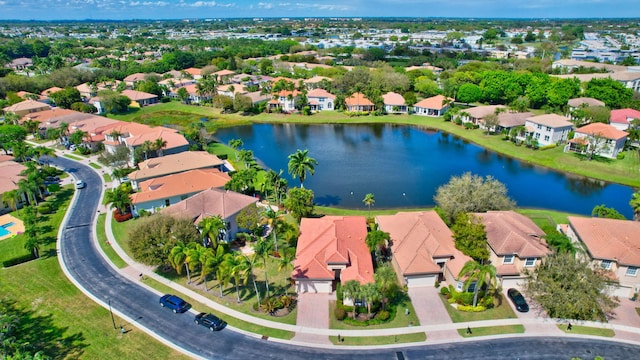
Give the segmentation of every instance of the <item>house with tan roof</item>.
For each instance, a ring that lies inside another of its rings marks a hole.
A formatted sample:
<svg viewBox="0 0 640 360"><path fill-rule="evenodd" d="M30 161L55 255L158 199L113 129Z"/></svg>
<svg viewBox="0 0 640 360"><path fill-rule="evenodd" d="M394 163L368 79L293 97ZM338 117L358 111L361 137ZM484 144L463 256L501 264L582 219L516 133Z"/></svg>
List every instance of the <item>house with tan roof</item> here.
<svg viewBox="0 0 640 360"><path fill-rule="evenodd" d="M227 84L225 85L220 85L217 87L217 91L219 95L222 95L231 97L232 99L236 97L234 96L239 93L244 95L248 92L245 86L241 84Z"/></svg>
<svg viewBox="0 0 640 360"><path fill-rule="evenodd" d="M408 113L408 107L404 98L402 95L394 92L388 92L382 96L384 107L386 112L392 114L404 114Z"/></svg>
<svg viewBox="0 0 640 360"><path fill-rule="evenodd" d="M360 93L354 93L345 99L345 103L346 111L353 112L369 112L374 111L374 105L364 94Z"/></svg>
<svg viewBox="0 0 640 360"><path fill-rule="evenodd" d="M583 107L588 107L605 106L605 103L599 100L593 98L585 97L581 97L577 98L569 99L567 105L568 103L569 110L571 110Z"/></svg>
<svg viewBox="0 0 640 360"><path fill-rule="evenodd" d="M575 130L575 134L573 139L569 140L568 144L565 148L565 151L571 151L581 153L587 153L615 159L620 152L624 151L624 147L627 139L628 133L617 129L613 126L602 123L591 123Z"/></svg>
<svg viewBox="0 0 640 360"><path fill-rule="evenodd" d="M323 89L317 88L311 90L307 93L307 97L311 111L315 111L334 110L336 96Z"/></svg>
<svg viewBox="0 0 640 360"><path fill-rule="evenodd" d="M470 123L481 126L484 122L484 118L489 115L496 114L502 112L507 111L507 107L503 105L483 105L469 108L462 111L459 115L460 120L464 123Z"/></svg>
<svg viewBox="0 0 640 360"><path fill-rule="evenodd" d="M128 176L131 181L132 186L135 190L139 190L139 184L147 180L155 178L197 169L217 169L224 172L224 162L216 156L205 151L186 151L184 152L149 159L138 163L138 170L131 173Z"/></svg>
<svg viewBox="0 0 640 360"><path fill-rule="evenodd" d="M115 153L117 146L124 145L129 148L132 156L131 160L133 163L135 150L147 141L154 143L157 139L161 139L166 142L166 146L155 153L160 156L180 153L188 150L189 144L185 137L176 130L171 128L163 127L152 127L144 124L116 121L96 129L95 132L101 136L106 152Z"/></svg>
<svg viewBox="0 0 640 360"><path fill-rule="evenodd" d="M353 279L361 284L374 283L374 273L371 255L365 242L367 231L366 217L362 216L325 216L321 218L302 218L300 225L300 235L298 240L292 280L296 282L296 292L301 293L311 292L318 293L330 293L334 291L338 282L342 284Z"/></svg>
<svg viewBox="0 0 640 360"><path fill-rule="evenodd" d="M229 175L220 171L219 169L196 169L151 179L139 183L140 191L130 195L132 203L132 212L134 216L138 216L141 210L155 213L156 209L168 207L202 191L211 188L223 188L226 183L231 179Z"/></svg>
<svg viewBox="0 0 640 360"><path fill-rule="evenodd" d="M62 88L53 86L55 87L53 87L43 90L40 94L43 96L47 96L47 97L56 92L63 90Z"/></svg>
<svg viewBox="0 0 640 360"><path fill-rule="evenodd" d="M47 104L38 101L32 100L26 100L21 102L20 102L4 108L2 109L6 112L10 112L14 113L20 117L23 117L28 114L35 113L42 111L49 110L51 107Z"/></svg>
<svg viewBox="0 0 640 360"><path fill-rule="evenodd" d="M527 277L525 271L535 269L550 251L544 239L545 233L529 218L513 211L489 211L485 213L475 213L485 227L489 252L489 260L496 268L498 278L504 289L522 285L522 281Z"/></svg>
<svg viewBox="0 0 640 360"><path fill-rule="evenodd" d="M443 281L453 285L461 292L464 282L457 277L465 263L472 259L455 248L453 234L444 222L435 211L426 211L422 212L400 212L394 215L380 215L375 217L379 230L390 233L391 241L392 263L401 285L411 287L434 286L436 282Z"/></svg>
<svg viewBox="0 0 640 360"><path fill-rule="evenodd" d="M223 69L224 70L220 70L213 73L212 74L219 84L227 84L229 83L232 76L236 74L237 73L231 70Z"/></svg>
<svg viewBox="0 0 640 360"><path fill-rule="evenodd" d="M432 116L436 117L441 116L449 109L451 103L453 103L454 99L446 97L442 95L438 95L422 100L421 101L413 105L413 113L417 115L424 116Z"/></svg>
<svg viewBox="0 0 640 360"><path fill-rule="evenodd" d="M21 57L22 58L18 58L14 59L9 63L5 65L5 67L13 69L16 71L20 71L28 69L29 67L33 65L33 62L31 58Z"/></svg>
<svg viewBox="0 0 640 360"><path fill-rule="evenodd" d="M303 80L305 87L309 90L321 88L320 87L323 82L331 82L334 80L330 78L323 76L316 75L308 79Z"/></svg>
<svg viewBox="0 0 640 360"><path fill-rule="evenodd" d="M220 216L226 223L226 230L220 236L222 240L229 241L235 238L237 233L247 229L239 229L236 218L238 213L250 205L258 202L258 198L249 196L231 191L218 188L209 188L161 210L161 214L177 217L186 217L192 220L196 226L205 218L216 216Z"/></svg>
<svg viewBox="0 0 640 360"><path fill-rule="evenodd" d="M525 141L528 136L530 136L537 141L539 146L543 146L565 142L568 138L569 132L573 129L573 125L566 116L554 114L546 114L542 115L532 116L526 119L525 123L526 133L518 137L518 140Z"/></svg>
<svg viewBox="0 0 640 360"><path fill-rule="evenodd" d="M75 87L78 91L83 99L89 99L96 96L97 94L98 89L95 85L91 85L87 83L83 83L76 86Z"/></svg>
<svg viewBox="0 0 640 360"><path fill-rule="evenodd" d="M154 104L158 102L158 96L154 94L133 90L122 90L121 94L129 98L132 102L133 106L140 107L149 105Z"/></svg>
<svg viewBox="0 0 640 360"><path fill-rule="evenodd" d="M296 110L296 102L299 102L301 93L297 90L282 90L277 93L274 96L278 102L281 109L285 112L292 112Z"/></svg>
<svg viewBox="0 0 640 360"><path fill-rule="evenodd" d="M184 69L183 71L191 76L196 80L202 78L202 74L201 71L203 71L199 68L195 68L191 67L191 68Z"/></svg>
<svg viewBox="0 0 640 360"><path fill-rule="evenodd" d="M628 130L631 126L631 121L636 120L640 120L640 111L630 108L621 109L611 110L610 117L610 125L614 126L616 129L624 131Z"/></svg>
<svg viewBox="0 0 640 360"><path fill-rule="evenodd" d="M4 155L2 155L2 159L0 159L0 196L5 193L14 190L18 190L18 182L25 177L20 175L27 167L17 162L13 161L13 157ZM2 200L0 208L0 214L12 211L10 204ZM26 198L25 194L19 194L17 197L16 206L20 207L26 203Z"/></svg>
<svg viewBox="0 0 640 360"><path fill-rule="evenodd" d="M640 291L640 280L638 276L640 264L640 222L624 220L601 218L589 218L568 216L569 223L567 227L558 227L565 230L567 235L574 243L578 249L584 249L583 255L592 262L594 268L606 270L614 278L619 282L610 289L612 295L629 298Z"/></svg>
<svg viewBox="0 0 640 360"><path fill-rule="evenodd" d="M140 81L144 81L149 74L141 73L134 73L124 78L123 80L129 88L133 88L136 82Z"/></svg>

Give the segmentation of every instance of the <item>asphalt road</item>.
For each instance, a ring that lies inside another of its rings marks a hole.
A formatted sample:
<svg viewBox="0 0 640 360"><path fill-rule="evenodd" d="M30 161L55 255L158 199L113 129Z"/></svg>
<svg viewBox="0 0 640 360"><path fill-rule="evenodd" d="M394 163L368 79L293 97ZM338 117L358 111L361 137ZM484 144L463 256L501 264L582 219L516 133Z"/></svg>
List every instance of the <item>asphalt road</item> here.
<svg viewBox="0 0 640 360"><path fill-rule="evenodd" d="M467 341L456 343L392 349L364 350L347 350L304 347L274 342L244 335L227 329L212 334L206 327L194 325L192 313L176 314L159 306L158 296L123 277L111 268L95 248L92 239L92 224L97 213L102 183L100 177L89 167L65 158L54 158L51 163L67 170L77 178L86 181L87 188L80 190L75 205L70 209L71 213L60 243L60 254L70 273L85 289L98 298L110 303L112 307L163 338L184 349L208 359L283 359L292 360L331 359L494 359L569 359L573 357L592 359L599 354L608 360L637 358L640 351L640 346L609 341L563 337L521 337L479 341Z"/></svg>

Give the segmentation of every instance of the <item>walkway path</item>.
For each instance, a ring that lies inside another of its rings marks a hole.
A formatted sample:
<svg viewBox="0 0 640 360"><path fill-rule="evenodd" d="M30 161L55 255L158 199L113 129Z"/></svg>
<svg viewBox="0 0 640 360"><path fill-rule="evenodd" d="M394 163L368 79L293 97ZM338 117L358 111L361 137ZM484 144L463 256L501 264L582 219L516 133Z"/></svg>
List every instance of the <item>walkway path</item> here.
<svg viewBox="0 0 640 360"><path fill-rule="evenodd" d="M557 329L556 324L564 324L566 321L535 316L520 317L516 319L505 319L481 321L465 324L451 322L441 301L434 301L433 292L437 292L436 288L411 289L409 294L414 301L414 307L422 325L413 327L369 330L362 329L350 330L329 329L329 295L307 294L303 295L299 304L297 325L285 324L254 317L226 307L202 295L183 285L171 281L155 273L152 268L138 263L126 254L115 239L111 226L112 218L110 211L103 204L98 211L107 213L105 228L108 240L116 252L129 266L119 269L112 265L115 270L144 287L160 295L160 292L139 281L141 275L149 277L173 289L178 293L184 294L218 312L261 326L291 331L297 335L290 342L303 345L326 347L332 346L327 337L337 335L354 337L367 336L387 336L423 332L427 333L427 343L441 343L470 340L461 338L456 329L464 328L468 325L475 328L480 327L522 324L527 330L526 335L546 335L554 334L569 336ZM609 323L577 321L572 324L613 329L616 333L615 339L640 344L640 327L626 325L624 321L613 321ZM97 155L80 160L83 164L97 163ZM95 171L102 175L111 173L111 169L106 167ZM104 185L104 188L118 185L117 180ZM56 150L57 155L62 156L70 151ZM234 330L246 333L238 328ZM270 339L274 341L285 341L277 339Z"/></svg>

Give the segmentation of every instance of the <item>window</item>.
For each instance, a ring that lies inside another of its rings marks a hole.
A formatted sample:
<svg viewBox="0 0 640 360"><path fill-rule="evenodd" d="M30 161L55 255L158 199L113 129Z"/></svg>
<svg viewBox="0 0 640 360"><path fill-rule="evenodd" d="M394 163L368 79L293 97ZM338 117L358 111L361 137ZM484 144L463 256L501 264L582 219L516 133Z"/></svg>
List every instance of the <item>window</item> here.
<svg viewBox="0 0 640 360"><path fill-rule="evenodd" d="M534 138L537 139L541 138L540 137L540 133L535 133L535 134Z"/></svg>
<svg viewBox="0 0 640 360"><path fill-rule="evenodd" d="M544 138L545 141L549 141L550 137L549 135L545 135Z"/></svg>
<svg viewBox="0 0 640 360"><path fill-rule="evenodd" d="M638 267L630 266L627 269L626 274L624 275L629 276L637 276L638 271Z"/></svg>
<svg viewBox="0 0 640 360"><path fill-rule="evenodd" d="M505 255L503 258L503 264L513 264L514 260L514 255Z"/></svg>
<svg viewBox="0 0 640 360"><path fill-rule="evenodd" d="M165 199L165 206L168 207L170 206L170 199Z"/></svg>
<svg viewBox="0 0 640 360"><path fill-rule="evenodd" d="M602 260L601 263L601 267L608 270L611 269L611 264L613 263L609 260Z"/></svg>
<svg viewBox="0 0 640 360"><path fill-rule="evenodd" d="M535 266L536 262L536 259L534 258L526 258L525 263L525 267L531 267Z"/></svg>
<svg viewBox="0 0 640 360"><path fill-rule="evenodd" d="M546 129L546 131L551 132L552 130L552 128L547 126Z"/></svg>

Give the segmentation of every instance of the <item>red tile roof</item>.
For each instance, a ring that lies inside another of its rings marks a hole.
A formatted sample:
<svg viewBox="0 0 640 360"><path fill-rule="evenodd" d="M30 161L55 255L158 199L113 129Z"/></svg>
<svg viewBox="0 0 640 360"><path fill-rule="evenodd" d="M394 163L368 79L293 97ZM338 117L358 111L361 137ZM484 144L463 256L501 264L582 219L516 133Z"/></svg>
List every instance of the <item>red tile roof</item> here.
<svg viewBox="0 0 640 360"><path fill-rule="evenodd" d="M345 99L345 102L346 106L374 106L374 105L370 100L366 98L364 94L360 93L355 93Z"/></svg>
<svg viewBox="0 0 640 360"><path fill-rule="evenodd" d="M334 272L327 267L331 264L347 266L341 272L341 281L357 280L362 284L373 282L373 267L371 256L365 243L367 232L366 218L362 216L326 216L321 218L303 218L300 225L300 236L298 240L296 255L292 277L297 279L326 280L334 280Z"/></svg>
<svg viewBox="0 0 640 360"><path fill-rule="evenodd" d="M319 88L311 90L307 93L307 98L326 98L335 99L335 95L334 95L323 89Z"/></svg>
<svg viewBox="0 0 640 360"><path fill-rule="evenodd" d="M258 199L253 197L227 190L216 188L210 188L166 208L160 213L172 216L187 217L195 219L194 223L197 224L204 218L215 216L220 216L224 219L230 218L252 203L256 203Z"/></svg>
<svg viewBox="0 0 640 360"><path fill-rule="evenodd" d="M601 136L607 139L612 139L617 140L628 137L628 133L617 129L610 125L602 123L592 123L579 128L575 132L594 136L597 135Z"/></svg>
<svg viewBox="0 0 640 360"><path fill-rule="evenodd" d="M589 252L593 258L616 261L620 264L624 265L640 267L640 222L633 221L601 218L586 218L569 216L568 219L571 227L581 240L587 247Z"/></svg>
<svg viewBox="0 0 640 360"><path fill-rule="evenodd" d="M425 99L413 105L415 107L430 109L441 110L445 107L444 102L445 104L445 100L453 101L455 99L444 97L446 96L440 95L436 95L436 96Z"/></svg>
<svg viewBox="0 0 640 360"><path fill-rule="evenodd" d="M546 234L532 220L525 216L513 211L490 211L485 213L475 213L481 220L485 226L487 237L487 242L494 253L499 256L510 255L516 255L522 259L531 257L540 258L548 254L549 250L545 242L542 238Z"/></svg>
<svg viewBox="0 0 640 360"><path fill-rule="evenodd" d="M144 181L140 185L142 191L131 195L132 203L137 204L167 198L183 195L192 194L214 187L223 187L230 179L229 175L221 172L217 169L197 169Z"/></svg>
<svg viewBox="0 0 640 360"><path fill-rule="evenodd" d="M628 108L623 109L611 110L610 118L610 122L613 123L629 124L631 119L640 119L640 111L634 109Z"/></svg>
<svg viewBox="0 0 640 360"><path fill-rule="evenodd" d="M406 102L403 96L397 93L393 92L389 92L383 95L382 94L383 101L385 105L394 106L402 106L406 105Z"/></svg>
<svg viewBox="0 0 640 360"><path fill-rule="evenodd" d="M9 191L18 189L17 183L25 177L20 175L21 172L27 169L26 166L23 165L14 161L6 161L0 162L0 194L4 193Z"/></svg>

